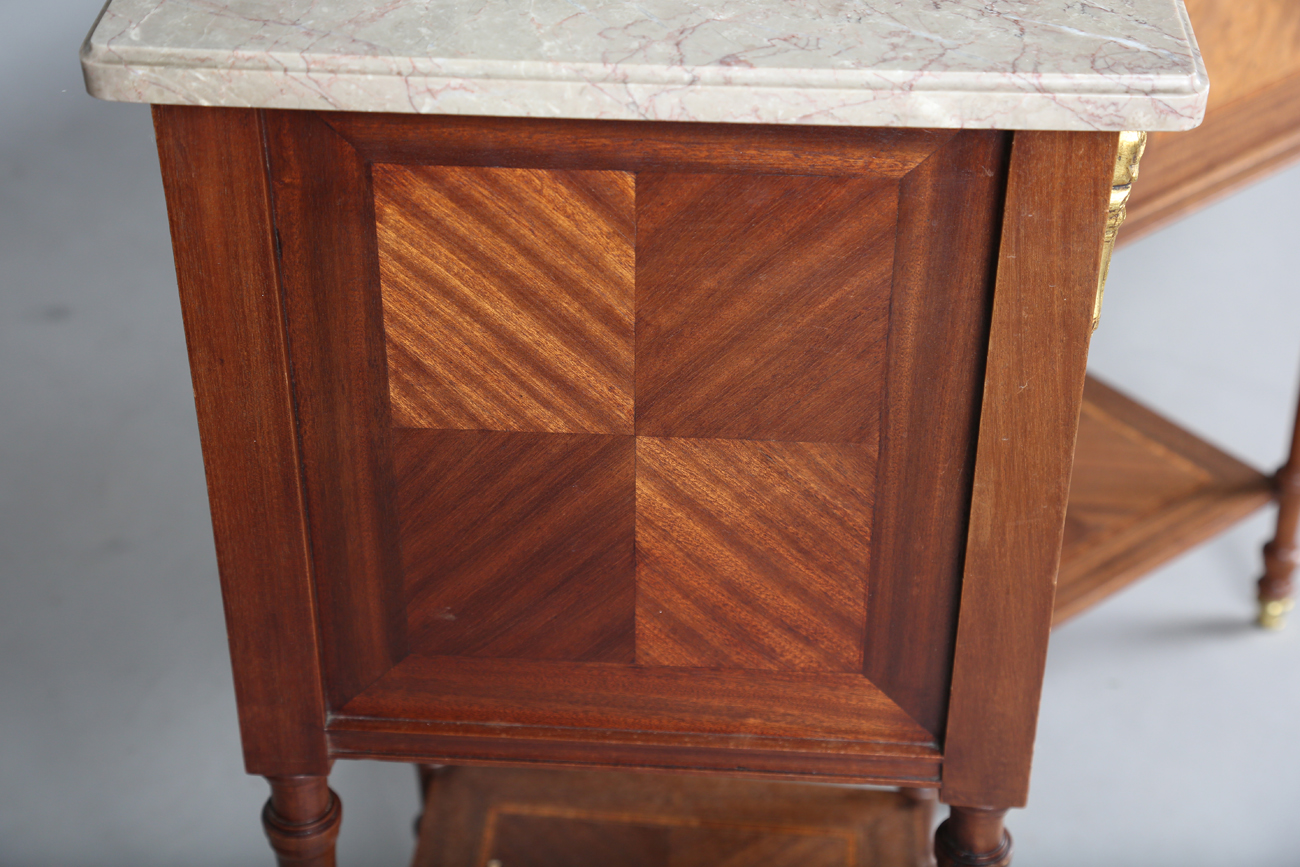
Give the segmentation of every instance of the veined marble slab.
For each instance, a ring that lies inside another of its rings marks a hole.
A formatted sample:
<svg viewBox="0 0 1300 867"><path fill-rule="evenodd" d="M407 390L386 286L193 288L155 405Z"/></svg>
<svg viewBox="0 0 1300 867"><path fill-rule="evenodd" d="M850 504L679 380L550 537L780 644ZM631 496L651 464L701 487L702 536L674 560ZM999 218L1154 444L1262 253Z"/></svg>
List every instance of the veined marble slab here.
<svg viewBox="0 0 1300 867"><path fill-rule="evenodd" d="M765 123L1025 129L1166 130L1193 128L1202 119L1209 82L1180 0L625 0L131 0L111 0L81 49L88 91L99 98L139 102L442 114Z"/></svg>

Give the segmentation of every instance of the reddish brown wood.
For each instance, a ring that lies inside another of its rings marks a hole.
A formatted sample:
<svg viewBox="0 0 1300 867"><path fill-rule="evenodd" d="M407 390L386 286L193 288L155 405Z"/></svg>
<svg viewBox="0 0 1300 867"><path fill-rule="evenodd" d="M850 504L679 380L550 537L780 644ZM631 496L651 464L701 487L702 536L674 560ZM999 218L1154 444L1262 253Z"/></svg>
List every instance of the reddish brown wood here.
<svg viewBox="0 0 1300 867"><path fill-rule="evenodd" d="M872 129L813 126L678 123L400 115L364 113L330 113L319 115L371 160L378 163L495 166L558 169L605 169L623 171L714 172L736 174L856 175L869 174L895 178L907 173L956 133L952 130Z"/></svg>
<svg viewBox="0 0 1300 867"><path fill-rule="evenodd" d="M385 756L440 762L495 760L760 772L908 784L935 782L939 755L928 736L862 678L852 675L805 675L771 672L721 672L545 662L412 657L355 701L331 723L334 755Z"/></svg>
<svg viewBox="0 0 1300 867"><path fill-rule="evenodd" d="M632 437L458 431L396 430L395 469L410 640L417 653L441 655L567 660L631 664L634 660L634 606L637 589L634 571L634 442Z"/></svg>
<svg viewBox="0 0 1300 867"><path fill-rule="evenodd" d="M1275 476L1274 483L1279 506L1275 536L1264 548L1264 574L1258 582L1259 601L1263 603L1290 599L1293 595L1292 574L1300 555L1300 549L1297 545L1297 536L1300 531L1300 406L1298 406L1288 460Z"/></svg>
<svg viewBox="0 0 1300 867"><path fill-rule="evenodd" d="M585 586L565 564L551 573L564 579L559 585L534 568L545 551L583 553L590 561L589 540L597 527L619 521L617 508L609 508L618 485L618 474L604 473L608 467L596 464L588 480L572 475L576 465L556 466L554 495L543 495L527 508L528 497L507 497L500 485L485 484L481 471L495 472L502 481L517 473L517 463L501 462L499 449L476 463L466 458L490 446L485 433L465 431L463 447L449 447L455 438L450 432L408 432L419 441L444 443L431 451L399 449L398 460L403 464L393 479L388 452L391 436L383 431L388 419L384 408L374 405L374 394L393 393L377 370L397 371L392 362L397 346L445 355L446 328L415 330L416 339L394 341L392 322L382 348L374 336L377 292L371 266L390 276L381 290L391 313L415 295L428 295L429 277L450 254L483 264L488 282L499 287L503 272L495 269L500 257L483 259L475 246L500 235L496 227L509 220L503 204L510 196L492 198L479 189L486 183L499 192L504 175L476 170L412 170L381 166L373 170L380 179L379 240L373 248L351 221L375 217L365 196L371 191L360 156L308 115L271 114L271 140L278 197L276 203L286 227L280 239L294 250L285 253L284 273L289 302L288 319L293 333L294 369L304 413L317 421L304 423L303 444L314 513L322 516L317 556L326 633L331 635L329 668L335 707L359 688L380 678L405 649L401 625L391 613L394 581L388 561L394 548L401 547L401 571L410 590L405 616L413 628L416 645L428 653L616 660L627 651L625 619L617 616L617 600L629 598L626 594L602 595L612 572L593 560L600 583ZM858 537L857 566L851 557L841 558L850 564L842 587L837 579L823 585L786 582L784 595L766 621L788 628L783 616L791 601L810 613L797 638L821 653L829 648L831 655L820 661L775 655L765 665L790 668L805 666L860 671L862 577L868 568L861 554L870 550L869 501L871 454L878 428L874 416L880 410L857 405L858 421L831 431L788 430L798 439L810 434L836 438L847 436L861 440L868 451L860 456L840 455L842 448L810 445L771 446L766 451L795 451L816 457L818 471L792 487L787 481L773 490L804 492L795 512L784 516L764 502L756 504L764 521L791 526L777 553L789 560L789 551L810 550L807 531L792 529L807 520L815 535L835 525L817 525L816 510L848 503L841 490L863 505L850 510L848 525L840 515L829 516L848 530L843 538ZM823 216L820 235L832 235L830 247L842 243L840 237L854 239L842 255L829 248L828 260L862 258L865 251L884 261L883 274L890 274L889 246L868 240L889 235L880 218L892 218L892 210L875 207L882 181L871 179L858 180L794 179L790 183L753 180L742 186L770 194L774 190L788 200L792 194L815 192L836 219ZM515 184L526 174L530 181L523 200L546 204L527 238L534 251L519 260L536 261L538 252L556 246L544 226L561 215L578 215L580 224L591 226L594 213L608 214L619 210L600 198L573 199L574 191L608 190L622 176L570 173L559 178L535 172L509 175ZM883 339L861 341L869 322L885 320L884 290L852 302L836 279L847 272L840 266L806 285L820 285L826 298L838 304L837 312L820 327L820 333L841 332L858 346L874 347L877 360L847 382L852 387L827 405L840 412L863 387L880 389ZM826 342L821 336L806 342L804 356L793 355L788 363L770 366L797 378L801 366L815 374ZM746 257L762 266L765 248L773 246L776 238L755 233L730 241L736 259ZM438 257L424 257L420 268L407 267L428 244L402 240L417 225L436 224L430 239L446 247ZM946 183L955 183L959 173L993 177L996 166L949 159L944 171L930 174ZM758 674L737 674L735 688L762 697L768 706L785 702L773 699L771 682ZM567 474L571 488L598 505L593 513L571 512L564 504L558 481ZM484 562L500 562L499 575L510 580L508 594L489 581L471 586L455 575L480 577ZM574 298L568 284L553 283L547 294L559 300L559 310L589 308L591 298ZM537 522L539 535L517 534L514 545L502 544L501 527L521 525L510 510ZM823 315L816 304L801 307L785 298L785 305L767 305L770 320L794 311L805 317ZM449 214L450 203L469 197L481 211L481 219ZM805 597L809 589L823 611L832 612L828 627L817 621ZM653 230L657 204L669 203L669 199L651 197L645 209L647 233ZM390 514L393 490L398 490L398 508L405 516L393 535ZM460 424L437 415L423 419L408 414L403 424ZM668 658L654 659L694 665L717 663L717 658ZM764 595L748 593L749 610L740 611L739 623L764 607L752 603ZM930 633L914 637L919 644L947 643L951 637ZM769 271L786 270L781 280L789 282L797 272L782 262L766 264ZM525 575L538 593L518 593L517 575ZM416 305L406 318L425 325L427 309ZM484 668L481 676L512 682L508 665L497 675ZM808 233L795 248L823 243L817 233ZM947 684L935 681L922 688L931 695L941 695ZM746 656L730 649L732 664L751 665ZM576 250L580 240L575 234L566 242L561 232L560 245ZM845 569L844 561L819 570L832 576ZM728 519L756 507L739 501ZM592 620L592 611L614 611L612 618ZM350 203L337 215L328 205L329 201ZM351 524L375 529L369 534L349 531ZM831 637L829 647L814 634L825 629ZM340 489L333 475L341 469L345 485ZM554 190L537 200L533 188ZM643 600L645 613L656 599L649 594ZM570 336L581 333L568 326L557 333ZM383 271L385 258L402 265ZM854 691L871 690L870 683L860 681ZM772 649L763 636L757 636L757 646ZM814 260L807 270L817 276L820 265ZM361 616L349 622L348 608L355 609ZM534 459L546 445L528 448ZM431 119L426 125L435 133L440 122ZM820 213L817 202L800 206ZM516 350L518 346L501 344L495 350ZM466 500L452 494L453 487L472 499ZM750 320L758 327L768 326L762 318ZM323 341L312 338L317 329L327 337ZM483 417L469 420L475 426L483 426ZM564 372L572 366L561 364L552 369ZM894 188L885 182L890 204ZM442 202L430 214L430 200ZM355 643L360 652L352 655L347 648ZM439 291L445 296L453 290L450 284ZM593 341L582 338L575 343L590 346ZM536 625L525 630L518 627L527 621ZM930 227L917 226L918 233L927 234ZM388 361L380 364L384 349L388 349ZM475 559L474 550L491 559ZM606 269L592 270L595 280ZM976 133L986 141L997 136ZM846 621L843 627L833 625L838 618ZM591 187L593 178L606 186ZM465 381L475 383L484 377L477 376ZM781 236L784 226L771 229ZM332 461L343 465L331 471ZM648 653L658 652L651 642ZM309 156L319 150L325 157ZM812 381L827 379L819 373ZM948 279L949 271L935 278Z"/></svg>
<svg viewBox="0 0 1300 867"><path fill-rule="evenodd" d="M995 292L945 748L943 800L958 805L1020 806L1025 802L1079 413L1112 167L1117 148L1116 134L1018 131L1013 145Z"/></svg>
<svg viewBox="0 0 1300 867"><path fill-rule="evenodd" d="M749 735L704 735L481 724L440 723L336 716L332 718L329 737L332 756L336 757L435 762L465 765L497 763L598 768L639 768L669 771L717 772L738 776L894 786L938 786L942 756L937 748L877 742L780 738L759 739Z"/></svg>
<svg viewBox="0 0 1300 867"><path fill-rule="evenodd" d="M1207 114L1249 96L1268 84L1300 72L1300 9L1290 0L1186 0L1187 13L1196 32L1197 41L1213 85L1209 92Z"/></svg>
<svg viewBox="0 0 1300 867"><path fill-rule="evenodd" d="M935 854L938 867L1007 867L1011 862L1013 845L1011 835L1002 827L1006 809L954 806L950 815L938 828L935 835Z"/></svg>
<svg viewBox="0 0 1300 867"><path fill-rule="evenodd" d="M434 794L432 789L436 782L438 777L446 771L447 766L436 764L420 763L415 765L417 773L417 786L420 794L422 805L426 806Z"/></svg>
<svg viewBox="0 0 1300 867"><path fill-rule="evenodd" d="M278 240L308 510L311 517L312 554L329 702L335 709L389 669L405 653L400 588L401 577L391 485L388 405L374 209L368 169L350 145L309 112L266 112Z"/></svg>
<svg viewBox="0 0 1300 867"><path fill-rule="evenodd" d="M902 180L895 254L888 355L869 588L864 673L925 729L943 738L975 452L975 443L1010 135L993 131L963 131Z"/></svg>
<svg viewBox="0 0 1300 867"><path fill-rule="evenodd" d="M659 438L638 437L636 459L636 654L639 665L788 671L857 672L861 670L872 490L875 466L875 445Z"/></svg>
<svg viewBox="0 0 1300 867"><path fill-rule="evenodd" d="M263 826L281 867L335 867L335 845L342 817L341 803L336 794L330 789L324 776L273 776L267 778L272 791L262 815Z"/></svg>
<svg viewBox="0 0 1300 867"><path fill-rule="evenodd" d="M451 167L403 167L379 165L374 172L390 390L395 424L403 427L585 433L632 433L634 176L624 172L583 172Z"/></svg>
<svg viewBox="0 0 1300 867"><path fill-rule="evenodd" d="M213 298L241 298L254 340L200 337L225 352L256 355L263 380L203 381L207 399L238 407L259 389L279 400L265 451L234 464L233 477L292 492L268 521L297 516L296 561L259 609L264 629L282 628L266 611L306 600L305 665L275 671L292 682L273 721L306 720L285 739L292 756L320 746L327 705L329 754L441 761L617 765L937 786L957 804L1009 806L1023 801L1115 137L1109 134L1018 134L1001 218L1008 136L1001 133L783 129L346 116L268 111L263 131L250 113L215 137L244 166L262 217L231 231L210 225L226 200L171 183L209 223L186 228L185 244L202 249L214 231L218 252L181 273L217 274ZM301 819L272 810L276 832L325 819ZM252 251L225 251L222 231L237 233ZM272 776L325 772L291 765Z"/></svg>
<svg viewBox="0 0 1300 867"><path fill-rule="evenodd" d="M1092 607L1147 572L1268 503L1272 496L1268 477L1178 427L1091 376L1085 386L1054 608L1054 626Z"/></svg>
<svg viewBox="0 0 1300 867"><path fill-rule="evenodd" d="M879 179L644 173L637 176L636 311L636 433L641 436L875 443L877 438L896 216L897 184Z"/></svg>
<svg viewBox="0 0 1300 867"><path fill-rule="evenodd" d="M413 828L417 839L421 834L421 827L425 814L429 809L431 803L435 803L438 797L438 785L440 780L444 779L448 770L447 766L437 764L419 763L415 765L417 776L417 785L421 801L421 811L415 818Z"/></svg>
<svg viewBox="0 0 1300 867"><path fill-rule="evenodd" d="M646 865L650 867L784 867L928 867L931 829L928 804L893 792L734 779L729 777L477 768L453 768L439 778L437 800L426 815L412 867L478 867L493 860L517 867L572 867L576 865Z"/></svg>
<svg viewBox="0 0 1300 867"><path fill-rule="evenodd" d="M325 712L305 514L280 286L277 279L270 196L258 113L244 110L156 106L154 116L201 435L246 765L251 774L326 773L327 761L323 731Z"/></svg>
<svg viewBox="0 0 1300 867"><path fill-rule="evenodd" d="M343 709L344 714L369 718L544 726L569 726L650 733L671 732L732 736L820 738L932 745L934 740L867 681L857 674L687 669L530 660L410 656Z"/></svg>
<svg viewBox="0 0 1300 867"><path fill-rule="evenodd" d="M905 617L891 652L872 655L871 669L905 695L928 733L942 730L978 380L1005 135L978 131L930 138L944 148L908 178L908 224L895 241L896 183L874 176L840 178L643 174L637 179L639 339L637 410L644 438L644 583L637 597L642 662L691 667L727 665L737 702L756 700L754 722L803 700L760 670L863 671L864 603L872 598L872 489L886 369L900 371L896 396L902 405L908 375L924 386L893 419L896 467L887 494L904 501L889 544L927 552L889 565L880 599L864 607L877 625ZM378 340L350 333L374 328L374 278L334 263L360 291L308 292L340 278L294 261L289 314L304 361L294 371L315 416L352 421L303 435L309 478L321 477L319 510L332 522L322 562L350 565L359 581L327 577L322 596L337 595L326 624L344 621L344 599L356 596L368 622L337 641L338 703L363 684L388 681L383 672L407 645L423 653L504 659L477 669L480 681L519 685L507 658L630 661L624 605L631 588L600 552L619 553L619 475L607 461L569 463L544 457L560 445L473 430L401 432L391 485L383 414L367 403L375 393L392 395L398 424L473 427L568 429L545 413L510 414L482 394L484 381L537 394L587 395L565 411L605 428L617 428L605 399L618 376L585 390L565 347L614 357L590 309L619 296L603 266L576 282L551 278L589 239L551 224L571 220L617 242L621 170L663 144L609 134L626 149L593 158L590 142L561 142L562 125L539 123L515 129L530 148L542 143L599 172L376 167L378 246L354 252L379 259L391 387L377 376ZM316 215L293 214L316 235L332 238L325 192L350 202L369 188L354 175L373 143L354 153L309 118L277 116L272 145L293 152L308 142L327 151L343 179L304 183L297 168L285 179L285 201L317 201ZM381 528L394 490L409 645L385 618L394 591L382 560L383 538L345 550L346 518ZM422 159L455 159L460 122L423 118ZM368 453L371 461L348 468L355 497L330 491L327 462ZM855 173L892 169L878 137L863 133ZM494 318L503 307L544 300L549 309L521 327ZM467 695L414 697L407 709L423 719L472 695L473 685ZM495 299L480 311L430 323L439 303ZM701 494L698 479L723 472L734 478L729 502ZM547 698L590 729L594 750L605 723L580 716L561 691ZM378 118L398 138L415 148L412 121ZM414 389L396 384L401 375L443 390L431 405ZM491 322L490 340L471 346L455 334ZM545 360L542 377L509 367L519 355ZM332 372L310 328L326 328L328 352L344 360ZM740 438L735 441L645 439L647 433ZM470 355L495 366L457 379ZM851 695L875 694L870 682L844 681ZM680 353L671 343L692 336L701 352ZM812 135L811 160L821 159L829 140ZM693 507L664 492L697 488ZM529 232L502 229L521 220L511 203L521 203ZM526 466L538 468L538 485L513 478ZM840 557L816 557L827 540L838 540ZM885 338L894 310L902 317L898 338ZM952 230L954 246L935 242L936 226ZM667 680L685 695L699 679ZM505 127L483 121L485 142ZM748 132L737 131L734 151L743 155ZM345 653L349 640L363 645L357 660ZM788 159L777 135L771 160ZM664 611L677 632L654 625ZM476 413L455 417L457 405L474 405ZM746 437L794 442L748 445ZM660 381L678 389L656 396ZM941 363L929 347L945 345Z"/></svg>

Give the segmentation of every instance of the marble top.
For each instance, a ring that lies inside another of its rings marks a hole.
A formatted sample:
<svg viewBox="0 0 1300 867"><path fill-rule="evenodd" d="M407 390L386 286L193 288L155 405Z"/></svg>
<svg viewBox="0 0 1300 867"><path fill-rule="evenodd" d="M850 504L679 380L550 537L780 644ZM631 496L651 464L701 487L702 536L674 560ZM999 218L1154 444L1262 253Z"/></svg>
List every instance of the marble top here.
<svg viewBox="0 0 1300 867"><path fill-rule="evenodd" d="M442 114L767 123L1026 129L1168 130L1193 128L1202 119L1209 83L1181 0L643 0L110 0L81 50L89 93L105 99L138 102Z"/></svg>

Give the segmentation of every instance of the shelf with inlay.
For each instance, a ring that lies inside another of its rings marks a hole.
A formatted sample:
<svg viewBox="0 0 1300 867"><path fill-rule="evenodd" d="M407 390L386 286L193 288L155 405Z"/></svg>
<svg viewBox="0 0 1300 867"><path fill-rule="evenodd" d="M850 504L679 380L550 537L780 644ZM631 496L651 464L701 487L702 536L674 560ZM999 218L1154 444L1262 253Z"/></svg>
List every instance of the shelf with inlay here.
<svg viewBox="0 0 1300 867"><path fill-rule="evenodd" d="M1091 376L1085 386L1054 612L1054 626L1096 605L1146 573L1254 512L1272 499L1270 478L1181 428Z"/></svg>

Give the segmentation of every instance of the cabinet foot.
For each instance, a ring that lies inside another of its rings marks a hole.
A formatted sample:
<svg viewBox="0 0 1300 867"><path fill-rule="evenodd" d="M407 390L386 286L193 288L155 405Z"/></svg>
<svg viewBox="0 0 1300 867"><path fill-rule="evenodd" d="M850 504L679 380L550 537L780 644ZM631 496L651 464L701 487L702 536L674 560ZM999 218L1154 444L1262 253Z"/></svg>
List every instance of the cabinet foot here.
<svg viewBox="0 0 1300 867"><path fill-rule="evenodd" d="M1300 401L1297 411L1288 460L1274 477L1274 490L1279 505L1275 538L1264 546L1264 574L1258 582L1259 626L1270 629L1280 629L1293 606L1292 574L1300 555L1297 545L1297 535L1300 530Z"/></svg>
<svg viewBox="0 0 1300 867"><path fill-rule="evenodd" d="M1288 501L1296 495L1296 491L1283 488L1280 492L1279 516L1277 537L1263 548L1264 572L1258 583L1259 616L1257 621L1261 627L1272 630L1280 630L1285 624L1287 614L1295 607L1292 595L1292 574L1296 564L1298 551L1294 544L1296 503Z"/></svg>
<svg viewBox="0 0 1300 867"><path fill-rule="evenodd" d="M341 821L341 803L336 794L330 789L325 776L292 776L288 777L266 777L271 787L271 796L263 810L262 819L264 828L280 867L335 867L335 845Z"/></svg>
<svg viewBox="0 0 1300 867"><path fill-rule="evenodd" d="M1286 618L1294 607L1294 600L1289 599L1260 600L1258 623L1261 627L1271 630L1280 630L1285 626Z"/></svg>
<svg viewBox="0 0 1300 867"><path fill-rule="evenodd" d="M938 867L1006 867L1011 863L1012 841L1002 822L1007 809L953 806L948 819L941 824L935 833L935 854Z"/></svg>

